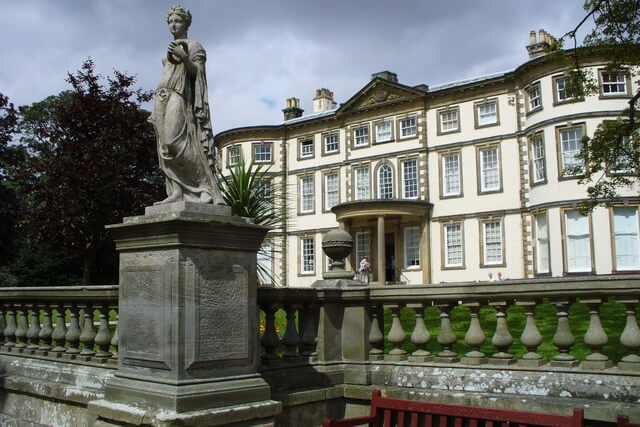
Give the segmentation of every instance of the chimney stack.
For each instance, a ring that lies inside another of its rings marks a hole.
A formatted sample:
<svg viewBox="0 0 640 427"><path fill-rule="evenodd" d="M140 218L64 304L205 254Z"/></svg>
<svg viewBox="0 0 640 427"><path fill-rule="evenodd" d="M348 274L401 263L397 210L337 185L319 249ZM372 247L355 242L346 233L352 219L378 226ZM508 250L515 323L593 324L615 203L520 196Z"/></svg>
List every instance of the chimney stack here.
<svg viewBox="0 0 640 427"><path fill-rule="evenodd" d="M530 44L526 48L528 52L530 60L532 59L546 54L549 46L557 40L543 29L538 30L538 37L536 41L536 33L534 30L530 31Z"/></svg>
<svg viewBox="0 0 640 427"><path fill-rule="evenodd" d="M302 116L304 110L300 108L300 100L297 98L290 98L286 100L286 108L282 110L284 114L284 119L285 121L297 118Z"/></svg>
<svg viewBox="0 0 640 427"><path fill-rule="evenodd" d="M315 113L328 111L334 109L337 105L333 99L334 93L325 88L316 90L316 95L313 101L313 112Z"/></svg>
<svg viewBox="0 0 640 427"><path fill-rule="evenodd" d="M371 75L371 79L374 80L375 78L379 78L385 80L396 83L398 83L398 81L397 74L389 71L383 71L381 72L375 73Z"/></svg>

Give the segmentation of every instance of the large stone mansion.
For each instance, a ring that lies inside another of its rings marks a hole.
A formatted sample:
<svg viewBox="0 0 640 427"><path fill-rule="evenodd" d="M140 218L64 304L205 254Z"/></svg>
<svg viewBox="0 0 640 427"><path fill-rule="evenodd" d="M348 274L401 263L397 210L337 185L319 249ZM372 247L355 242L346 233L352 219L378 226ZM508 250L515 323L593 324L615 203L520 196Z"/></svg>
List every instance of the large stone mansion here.
<svg viewBox="0 0 640 427"><path fill-rule="evenodd" d="M590 216L582 216L576 207L586 196L586 189L568 169L582 166L576 157L583 135L591 135L601 121L617 118L637 89L628 73L607 74L604 61L594 57L587 65L599 79L600 93L577 100L566 94L567 71L545 56L543 49L550 36L541 30L538 38L533 31L528 49L530 60L510 71L434 87L403 85L392 71L377 73L360 91L338 106L327 88L316 91L313 114L304 115L297 98L288 99L282 124L245 127L223 131L215 137L223 173L242 159L270 165L271 186L285 184L291 212L289 224L271 232L273 257L260 259L283 286L309 286L330 267L320 247L324 233L339 226L351 233L355 246L349 262L354 271L365 254L372 263L372 282L402 282L412 284L487 280L489 273L511 279L551 276L607 274L640 271L640 247L637 187L625 193L619 207L596 209Z"/></svg>

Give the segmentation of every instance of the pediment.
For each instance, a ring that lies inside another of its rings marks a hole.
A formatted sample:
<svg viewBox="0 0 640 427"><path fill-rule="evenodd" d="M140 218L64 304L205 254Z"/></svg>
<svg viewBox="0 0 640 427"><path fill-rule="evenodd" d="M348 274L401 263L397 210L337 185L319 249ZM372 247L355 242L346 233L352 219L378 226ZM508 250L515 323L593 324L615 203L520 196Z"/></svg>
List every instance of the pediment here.
<svg viewBox="0 0 640 427"><path fill-rule="evenodd" d="M380 79L375 79L366 86L340 107L338 112L343 113L372 108L401 101L414 99L423 97L425 93L418 89Z"/></svg>

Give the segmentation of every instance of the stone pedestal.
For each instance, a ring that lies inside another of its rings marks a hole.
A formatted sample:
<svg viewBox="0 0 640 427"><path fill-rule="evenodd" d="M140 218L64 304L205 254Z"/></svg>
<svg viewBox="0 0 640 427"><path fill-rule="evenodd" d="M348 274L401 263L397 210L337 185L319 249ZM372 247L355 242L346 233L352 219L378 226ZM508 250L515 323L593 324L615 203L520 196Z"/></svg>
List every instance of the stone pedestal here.
<svg viewBox="0 0 640 427"><path fill-rule="evenodd" d="M196 411L202 416L202 410L243 405L246 409L259 404L263 414L269 405L277 412L278 403L270 400L270 388L257 372L259 361L258 327L259 323L256 296L256 253L267 231L264 227L256 226L245 219L231 216L229 207L184 202L148 207L143 216L125 218L123 224L108 226L120 255L119 324L119 352L118 369L113 380L106 387L104 400L91 403L91 411L104 419L127 422L120 414L145 412L144 418L151 421L154 413L179 414Z"/></svg>

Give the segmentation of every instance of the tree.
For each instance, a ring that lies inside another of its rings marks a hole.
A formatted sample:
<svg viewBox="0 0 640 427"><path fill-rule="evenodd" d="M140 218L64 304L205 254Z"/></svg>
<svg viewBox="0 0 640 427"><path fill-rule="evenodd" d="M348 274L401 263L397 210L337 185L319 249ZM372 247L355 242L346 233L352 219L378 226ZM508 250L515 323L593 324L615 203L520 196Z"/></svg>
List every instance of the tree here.
<svg viewBox="0 0 640 427"><path fill-rule="evenodd" d="M141 103L150 100L152 94L134 88L135 78L116 71L103 86L101 77L94 72L94 61L88 59L75 74L67 74L72 89L20 109L21 141L30 155L16 173L16 178L26 199L28 214L24 219L34 244L54 242L76 254L83 263L82 284L89 284L100 251L111 244L104 226L121 221L123 216L130 216L162 197L163 179L158 168L153 128L147 121L148 113L141 108Z"/></svg>
<svg viewBox="0 0 640 427"><path fill-rule="evenodd" d="M628 81L637 77L637 71L630 67L640 65L640 0L587 0L584 5L586 15L576 27L558 39L551 47L552 56L570 66L570 83L567 89L569 95L579 98L599 93L597 78L584 65L588 58L599 57L608 61L607 74L614 76L624 73ZM589 199L581 206L583 210L589 211L599 204L609 205L619 199L619 190L631 187L640 183L640 118L636 104L640 92L632 98L629 106L616 121L606 121L599 125L592 138L584 136L581 150L577 157L585 163L585 169L578 171L584 175L580 183L587 184ZM594 27L585 38L582 46L578 48L577 31L591 19ZM567 41L572 41L573 49L566 51L562 48Z"/></svg>
<svg viewBox="0 0 640 427"><path fill-rule="evenodd" d="M224 201L232 210L232 215L250 218L256 224L274 228L287 228L288 214L286 192L281 186L273 185L272 176L264 165L257 165L252 162L247 164L242 160L230 169L228 177L219 173L217 179ZM273 252L277 252L280 248L276 247L276 241L268 236L258 254L259 259L272 260ZM276 283L277 279L264 264L258 262L258 280L260 284ZM263 248L269 245L273 250L269 253Z"/></svg>

